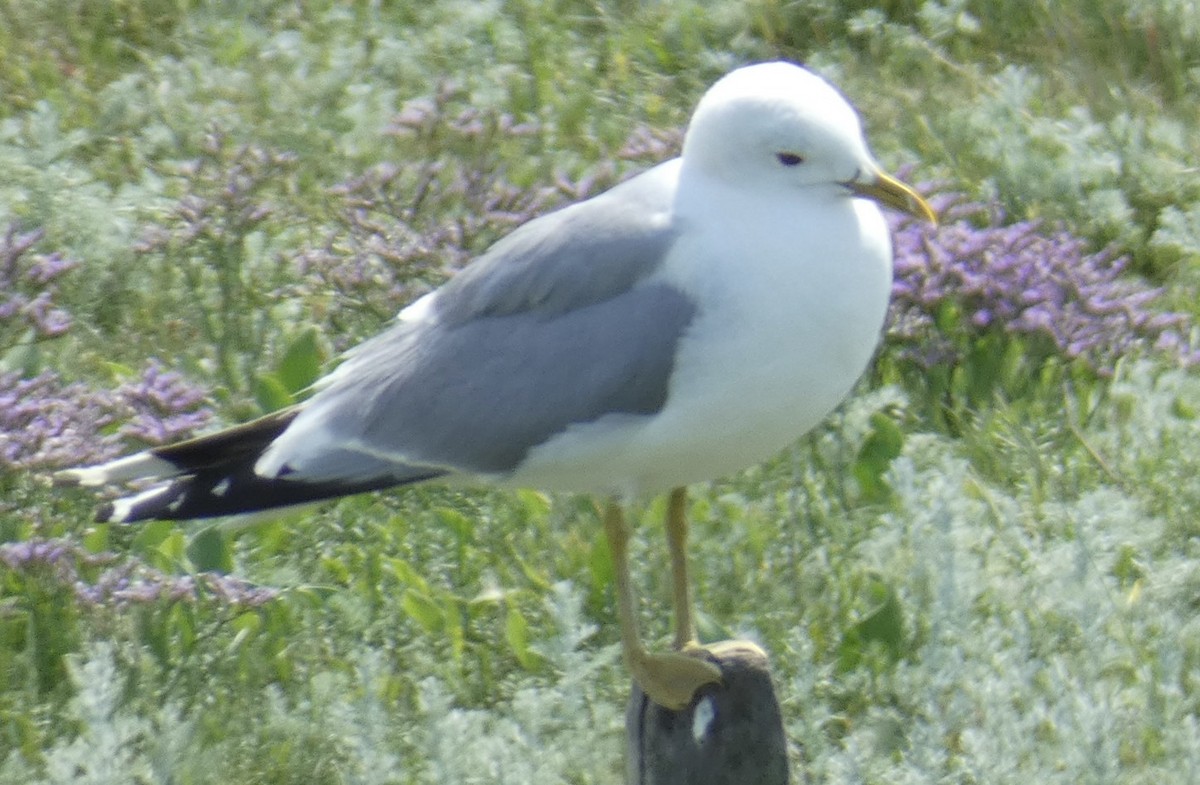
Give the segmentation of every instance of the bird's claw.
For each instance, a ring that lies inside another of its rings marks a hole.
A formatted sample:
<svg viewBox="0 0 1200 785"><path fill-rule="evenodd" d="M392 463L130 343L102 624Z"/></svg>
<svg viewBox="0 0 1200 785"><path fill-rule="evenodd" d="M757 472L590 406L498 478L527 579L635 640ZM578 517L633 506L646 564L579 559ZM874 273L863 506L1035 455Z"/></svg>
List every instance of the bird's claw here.
<svg viewBox="0 0 1200 785"><path fill-rule="evenodd" d="M650 700L672 711L682 710L690 704L697 690L708 684L719 684L722 680L720 668L703 658L706 650L698 644L691 644L682 651L650 654L644 651L631 658L630 669L636 682Z"/></svg>

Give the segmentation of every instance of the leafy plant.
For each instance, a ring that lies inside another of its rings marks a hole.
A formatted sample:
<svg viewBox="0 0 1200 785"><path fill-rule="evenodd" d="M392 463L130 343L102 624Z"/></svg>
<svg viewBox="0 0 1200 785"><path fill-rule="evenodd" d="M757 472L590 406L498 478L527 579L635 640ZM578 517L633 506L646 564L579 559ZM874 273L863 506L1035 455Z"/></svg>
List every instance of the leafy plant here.
<svg viewBox="0 0 1200 785"><path fill-rule="evenodd" d="M95 390L80 382L68 383L51 370L29 379L14 373L0 373L0 478L11 479L14 471L39 471L98 462L109 458L133 444L155 445L178 440L206 424L212 416L205 391L187 383L178 373L163 371L156 361L149 362L139 378L125 382L113 390Z"/></svg>
<svg viewBox="0 0 1200 785"><path fill-rule="evenodd" d="M33 371L37 366L36 342L61 335L69 329L71 322L70 314L55 302L57 294L56 280L77 266L78 262L69 259L58 253L40 254L31 252L44 237L44 231L38 230L18 233L16 225L10 225L0 241L0 371Z"/></svg>
<svg viewBox="0 0 1200 785"><path fill-rule="evenodd" d="M215 130L206 136L200 157L179 167L177 174L184 182L187 191L160 220L148 228L137 250L142 257L157 266L160 283L157 299L179 317L190 317L204 342L213 351L218 377L235 395L247 390L275 329L271 319L271 283L278 278L278 264L269 258L261 231L273 212L269 194L286 183L286 174L294 165L294 156L247 145L237 145L221 132Z"/></svg>
<svg viewBox="0 0 1200 785"><path fill-rule="evenodd" d="M1160 352L1172 362L1193 366L1200 357L1191 344L1191 321L1187 315L1155 309L1163 293L1125 274L1129 259L1116 257L1111 250L1089 254L1086 242L1062 229L1050 230L1038 222L1006 223L999 206L974 203L947 194L936 200L945 222L935 229L905 221L895 231L895 276L884 368L896 373L910 389L919 390L953 419L960 411L987 406L996 395L1010 400L1024 397L1036 388L1054 389L1054 382L1080 370L1096 380L1111 377L1119 360L1138 352Z"/></svg>
<svg viewBox="0 0 1200 785"><path fill-rule="evenodd" d="M42 469L96 459L202 427L210 405L232 420L297 401L326 361L520 222L675 154L695 95L720 74L747 60L804 59L855 99L881 161L945 181L939 231L897 225L897 312L874 378L820 429L770 462L691 493L691 556L703 635L757 639L771 652L796 772L821 782L1178 782L1197 780L1195 568L1200 393L1191 366L1195 307L1197 242L1195 8L1177 0L1086 0L1078 4L965 0L692 2L338 3L201 4L146 0L98 8L72 1L0 5L0 261L0 354L0 781L357 782L607 782L619 778L626 674L618 661L608 558L590 500L431 487L358 498L265 520L131 528L90 524L82 495L48 488ZM666 636L669 595L656 502L639 515L633 553L646 633Z"/></svg>

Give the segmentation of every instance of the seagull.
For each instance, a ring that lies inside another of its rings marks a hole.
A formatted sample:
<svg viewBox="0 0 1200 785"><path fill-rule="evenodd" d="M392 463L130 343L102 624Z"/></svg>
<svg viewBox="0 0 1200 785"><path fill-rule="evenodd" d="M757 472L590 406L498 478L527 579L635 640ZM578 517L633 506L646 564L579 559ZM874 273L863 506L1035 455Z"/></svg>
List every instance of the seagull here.
<svg viewBox="0 0 1200 785"><path fill-rule="evenodd" d="M799 65L773 61L739 68L717 81L699 101L678 156L591 198L531 220L500 240L445 284L407 306L383 332L350 350L303 403L227 429L55 476L60 483L93 487L151 481L151 486L101 506L100 521L182 520L250 513L421 482L476 483L595 495L611 552L621 643L627 667L647 697L668 709L684 709L700 687L721 680L695 636L686 563L686 486L738 472L777 453L824 419L847 395L870 361L879 340L891 288L892 248L880 204L935 223L934 212L914 190L883 172L869 151L856 111L832 85ZM628 565L626 507L637 499L669 493L665 525L671 562L675 626L672 650L652 653L639 637Z"/></svg>

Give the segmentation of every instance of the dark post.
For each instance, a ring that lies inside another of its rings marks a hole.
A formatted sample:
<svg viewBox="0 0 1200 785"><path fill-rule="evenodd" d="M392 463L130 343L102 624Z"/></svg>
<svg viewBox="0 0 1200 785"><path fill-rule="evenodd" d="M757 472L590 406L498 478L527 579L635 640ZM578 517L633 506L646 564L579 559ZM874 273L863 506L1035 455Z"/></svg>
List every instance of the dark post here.
<svg viewBox="0 0 1200 785"><path fill-rule="evenodd" d="M706 647L709 659L722 670L723 684L702 687L688 707L675 712L652 703L634 684L627 712L627 785L786 785L788 778L786 743L779 707L769 675L767 656L758 646L746 641L726 641Z"/></svg>

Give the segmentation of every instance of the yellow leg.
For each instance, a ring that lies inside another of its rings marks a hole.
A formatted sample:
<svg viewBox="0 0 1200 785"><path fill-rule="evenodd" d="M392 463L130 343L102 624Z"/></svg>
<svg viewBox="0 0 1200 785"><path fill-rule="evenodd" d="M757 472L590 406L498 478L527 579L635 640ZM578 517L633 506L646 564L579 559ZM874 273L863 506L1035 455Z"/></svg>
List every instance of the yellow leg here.
<svg viewBox="0 0 1200 785"><path fill-rule="evenodd" d="M686 517L686 487L677 487L670 493L665 526L671 563L673 587L673 605L675 625L674 649L684 651L698 647L692 615L692 605L687 560L688 523Z"/></svg>
<svg viewBox="0 0 1200 785"><path fill-rule="evenodd" d="M621 507L614 501L608 501L603 514L605 529L613 561L621 641L626 662L634 678L647 696L656 703L669 709L678 710L688 705L697 689L706 684L720 681L720 669L706 661L676 652L656 654L647 653L638 633L636 621L636 608L630 581L627 546L629 533Z"/></svg>

